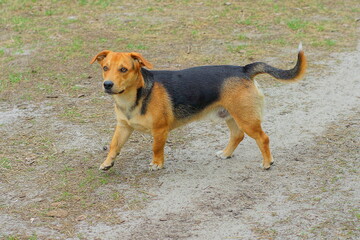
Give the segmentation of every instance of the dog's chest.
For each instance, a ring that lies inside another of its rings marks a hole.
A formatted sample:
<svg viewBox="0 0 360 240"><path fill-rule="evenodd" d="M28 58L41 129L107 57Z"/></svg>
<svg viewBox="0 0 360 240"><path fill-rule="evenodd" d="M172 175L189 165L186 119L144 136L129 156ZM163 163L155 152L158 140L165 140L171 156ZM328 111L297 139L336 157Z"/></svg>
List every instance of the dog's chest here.
<svg viewBox="0 0 360 240"><path fill-rule="evenodd" d="M151 127L145 116L138 114L129 119L125 119L127 122L127 124L136 130L142 132L147 133L151 133Z"/></svg>
<svg viewBox="0 0 360 240"><path fill-rule="evenodd" d="M141 109L141 105L136 106L126 105L118 105L118 103L116 103L115 108L116 116L118 120L119 121L124 122L128 125L135 129L135 130L143 132L150 132L151 128L150 124L146 116L140 114Z"/></svg>

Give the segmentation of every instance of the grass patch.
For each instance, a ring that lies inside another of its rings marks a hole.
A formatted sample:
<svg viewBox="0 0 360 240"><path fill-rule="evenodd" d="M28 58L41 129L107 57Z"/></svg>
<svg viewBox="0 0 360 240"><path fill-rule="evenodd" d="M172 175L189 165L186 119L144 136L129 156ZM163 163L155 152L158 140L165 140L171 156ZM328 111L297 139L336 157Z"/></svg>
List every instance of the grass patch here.
<svg viewBox="0 0 360 240"><path fill-rule="evenodd" d="M227 51L231 53L239 53L243 52L246 48L246 45L228 45L227 47Z"/></svg>
<svg viewBox="0 0 360 240"><path fill-rule="evenodd" d="M50 16L54 15L55 11L51 9L49 9L45 11L45 16Z"/></svg>
<svg viewBox="0 0 360 240"><path fill-rule="evenodd" d="M8 74L8 79L0 79L0 92L4 90L9 88L10 87L14 87L14 86L19 84L19 83L27 80L27 76L26 78L23 73L19 73L13 72Z"/></svg>
<svg viewBox="0 0 360 240"><path fill-rule="evenodd" d="M303 20L298 18L293 18L295 19L291 19L286 22L287 25L290 29L295 31L306 28L308 24L309 23Z"/></svg>
<svg viewBox="0 0 360 240"><path fill-rule="evenodd" d="M320 41L316 40L311 43L312 46L317 47L334 47L336 45L337 41L332 39L328 39Z"/></svg>
<svg viewBox="0 0 360 240"><path fill-rule="evenodd" d="M255 21L254 21L253 17L250 17L243 20L240 20L236 21L238 24L250 26L253 25L255 25Z"/></svg>
<svg viewBox="0 0 360 240"><path fill-rule="evenodd" d="M5 158L0 158L0 167L6 169L11 169L12 167L9 159L4 157Z"/></svg>
<svg viewBox="0 0 360 240"><path fill-rule="evenodd" d="M9 235L7 236L5 236L5 240L19 240L21 239L15 236Z"/></svg>
<svg viewBox="0 0 360 240"><path fill-rule="evenodd" d="M58 52L57 56L63 60L64 61L68 60L72 58L80 57L84 55L84 50L83 52L84 44L84 40L80 37L75 37L70 41L72 42L68 42L65 46L61 46L58 48ZM66 31L63 33L67 33L67 29L63 29Z"/></svg>
<svg viewBox="0 0 360 240"><path fill-rule="evenodd" d="M244 34L239 34L237 37L238 40L246 40L249 38Z"/></svg>
<svg viewBox="0 0 360 240"><path fill-rule="evenodd" d="M357 208L351 210L351 211L357 220L360 220L360 213L359 209L355 209Z"/></svg>
<svg viewBox="0 0 360 240"><path fill-rule="evenodd" d="M285 38L278 38L276 39L270 40L270 44L275 44L281 46L285 46L289 43L288 42Z"/></svg>
<svg viewBox="0 0 360 240"><path fill-rule="evenodd" d="M15 84L20 82L24 79L22 73L11 73L9 76L9 81L11 84Z"/></svg>
<svg viewBox="0 0 360 240"><path fill-rule="evenodd" d="M81 113L80 113L78 108L73 107L71 108L66 109L63 113L60 114L60 116L66 119L71 121L75 121L81 119L83 118L81 117L83 117Z"/></svg>
<svg viewBox="0 0 360 240"><path fill-rule="evenodd" d="M11 43L7 45L7 48L11 48L13 51L13 53L18 53L22 51L23 45L24 45L23 40L21 36L17 36L17 35L13 37L12 36Z"/></svg>
<svg viewBox="0 0 360 240"><path fill-rule="evenodd" d="M14 30L19 32L20 31L21 31L27 28L29 23L31 22L31 19L26 17L19 16L16 16L12 17L11 21L13 25Z"/></svg>
<svg viewBox="0 0 360 240"><path fill-rule="evenodd" d="M144 50L148 49L148 47L144 45L140 44L136 44L130 43L126 45L126 49L129 50Z"/></svg>
<svg viewBox="0 0 360 240"><path fill-rule="evenodd" d="M54 87L52 85L45 83L39 83L37 86L38 90L43 93L43 92L47 92L45 93L50 94L54 92Z"/></svg>
<svg viewBox="0 0 360 240"><path fill-rule="evenodd" d="M333 46L336 45L336 40L331 39L327 39L323 42L325 42L325 45L329 46Z"/></svg>

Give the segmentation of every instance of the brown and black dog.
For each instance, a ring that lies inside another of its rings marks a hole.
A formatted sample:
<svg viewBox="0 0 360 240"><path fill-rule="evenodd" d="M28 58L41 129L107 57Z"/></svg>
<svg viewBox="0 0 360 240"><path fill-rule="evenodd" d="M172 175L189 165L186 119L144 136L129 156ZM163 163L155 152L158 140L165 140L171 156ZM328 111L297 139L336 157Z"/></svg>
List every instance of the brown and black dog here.
<svg viewBox="0 0 360 240"><path fill-rule="evenodd" d="M230 139L228 145L221 151L217 152L218 157L227 158L231 157L235 149L244 137L244 132L255 140L263 156L262 167L268 170L274 161L269 148L269 138L263 131L261 126L264 97L253 78L259 74L267 73L277 79L288 82L300 79L305 73L307 62L300 43L297 62L294 68L287 70L282 70L261 62L252 63L245 66L231 66L227 65L211 66L202 66L176 71L157 71L149 70L152 66L141 54L133 52L129 53L119 52L114 52L106 50L99 53L91 60L91 64L97 61L102 68L103 84L105 92L112 95L115 101L115 109L117 120L116 128L110 146L110 150L105 161L100 166L100 170L107 170L114 165L114 160L129 137L134 130L151 133L153 137L153 158L149 169L156 170L164 167L164 148L168 135L171 130L190 122L201 118L211 113L215 116L225 121L230 131Z"/></svg>

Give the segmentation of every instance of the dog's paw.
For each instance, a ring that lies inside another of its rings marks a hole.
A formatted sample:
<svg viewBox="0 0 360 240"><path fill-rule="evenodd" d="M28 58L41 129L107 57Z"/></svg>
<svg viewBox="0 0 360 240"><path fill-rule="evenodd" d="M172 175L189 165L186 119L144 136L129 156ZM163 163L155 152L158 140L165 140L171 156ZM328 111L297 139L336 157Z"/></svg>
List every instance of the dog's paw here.
<svg viewBox="0 0 360 240"><path fill-rule="evenodd" d="M228 156L225 155L223 151L223 150L216 152L216 156L222 159L227 159L232 157L232 155Z"/></svg>
<svg viewBox="0 0 360 240"><path fill-rule="evenodd" d="M265 170L269 170L271 167L271 165L267 165L261 164L261 167Z"/></svg>
<svg viewBox="0 0 360 240"><path fill-rule="evenodd" d="M270 166L274 164L274 160L272 159L270 163L271 164L266 163L262 163L261 166L264 170L268 170L272 167Z"/></svg>
<svg viewBox="0 0 360 240"><path fill-rule="evenodd" d="M114 166L114 162L113 162L109 165L107 165L103 163L100 165L99 170L106 171L110 169L110 168Z"/></svg>
<svg viewBox="0 0 360 240"><path fill-rule="evenodd" d="M162 169L164 166L163 165L159 165L155 163L150 163L149 168L150 171L154 171Z"/></svg>

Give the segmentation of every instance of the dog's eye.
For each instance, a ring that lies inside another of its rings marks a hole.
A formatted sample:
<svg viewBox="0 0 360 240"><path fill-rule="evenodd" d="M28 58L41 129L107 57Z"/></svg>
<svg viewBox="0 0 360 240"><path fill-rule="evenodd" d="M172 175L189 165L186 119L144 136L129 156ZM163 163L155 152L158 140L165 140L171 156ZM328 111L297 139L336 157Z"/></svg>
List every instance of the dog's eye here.
<svg viewBox="0 0 360 240"><path fill-rule="evenodd" d="M104 66L103 69L104 71L108 71L110 69L106 66Z"/></svg>
<svg viewBox="0 0 360 240"><path fill-rule="evenodd" d="M124 73L128 71L129 70L123 67L120 69L120 72Z"/></svg>

